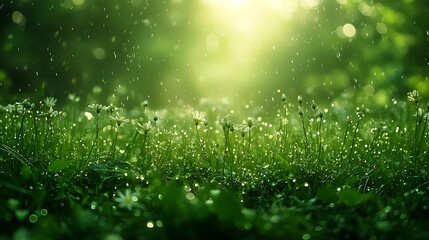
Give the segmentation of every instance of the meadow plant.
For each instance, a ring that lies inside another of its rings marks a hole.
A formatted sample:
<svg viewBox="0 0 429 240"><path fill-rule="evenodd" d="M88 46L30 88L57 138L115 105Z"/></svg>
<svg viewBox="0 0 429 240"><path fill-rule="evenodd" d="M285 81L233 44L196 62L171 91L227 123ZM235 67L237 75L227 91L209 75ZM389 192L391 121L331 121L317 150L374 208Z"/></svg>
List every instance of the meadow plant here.
<svg viewBox="0 0 429 240"><path fill-rule="evenodd" d="M199 129L200 124L206 122L205 115L203 112L195 111L194 111L192 115L192 116L194 123L197 136L197 141L200 148L204 151L204 148L202 140L200 136Z"/></svg>
<svg viewBox="0 0 429 240"><path fill-rule="evenodd" d="M41 118L45 119L44 131L44 138L42 148L42 153L41 151L42 156L46 157L47 155L46 150L51 147L49 147L51 138L54 132L53 119L62 114L62 113L52 108L55 106L57 100L52 97L48 97L43 100L45 109L46 110L39 113L39 114Z"/></svg>
<svg viewBox="0 0 429 240"><path fill-rule="evenodd" d="M90 104L92 105L87 106L95 111L95 135L93 140L91 141L92 143L85 162L82 167L86 166L87 162L88 163L92 153L93 149L96 148L96 157L98 157L98 149L97 147L99 139L100 123L100 113L107 108L100 104Z"/></svg>
<svg viewBox="0 0 429 240"><path fill-rule="evenodd" d="M115 157L115 153L117 141L118 140L119 130L122 125L129 122L129 119L127 119L123 116L121 116L117 113L114 115L109 116L109 118L113 124L114 125L115 133L114 139L113 139L111 148L110 153L111 158L114 159Z"/></svg>
<svg viewBox="0 0 429 240"><path fill-rule="evenodd" d="M352 155L354 151L355 146L355 142L357 139L357 133L358 133L361 121L363 119L364 115L364 110L359 108L357 108L356 111L357 120L356 125L354 129L351 143L349 151L348 162L348 164L349 166L352 160Z"/></svg>
<svg viewBox="0 0 429 240"><path fill-rule="evenodd" d="M231 123L229 119L229 114L219 119L219 123L222 128L224 135L224 153L225 157L229 152L230 150L230 146L229 135Z"/></svg>
<svg viewBox="0 0 429 240"><path fill-rule="evenodd" d="M316 162L320 159L322 150L322 137L321 133L322 127L323 117L323 113L317 106L314 100L312 100L311 107L311 108L313 111L314 117L312 123L313 121L313 127L315 130L315 137L316 139L315 144L315 148L317 153Z"/></svg>
<svg viewBox="0 0 429 240"><path fill-rule="evenodd" d="M415 114L414 135L411 141L411 150L413 158L413 166L415 171L417 171L419 163L422 159L420 159L420 152L425 138L428 119L429 109L429 102L424 111L420 106L420 101L421 99L419 91L414 90L407 93L408 100L414 103L415 107Z"/></svg>
<svg viewBox="0 0 429 240"><path fill-rule="evenodd" d="M232 142L231 143L232 140L230 136L233 132L234 130L233 124L229 118L229 114L219 119L219 124L221 125L224 135L224 146L225 144L224 150L222 166L222 173L224 177L224 175L226 171L226 165L228 161L228 166L231 166L232 162L233 160L234 162L234 152Z"/></svg>
<svg viewBox="0 0 429 240"><path fill-rule="evenodd" d="M49 97L35 105L28 100L0 107L2 132L0 136L0 196L8 203L0 207L5 231L17 223L32 233L44 232L45 226L68 233L94 222L89 228L109 234L113 230L125 238L134 238L128 232L141 231L142 235L166 239L170 230L178 234L192 224L208 224L250 235L250 239L282 239L294 233L293 238L302 239L315 238L368 238L388 235L394 237L404 231L407 236L413 232L427 233L427 218L424 211L428 208L427 136L429 105L424 109L420 107L421 99L419 93L414 91L407 95L417 109L410 119L414 129L402 123L402 117L397 114L386 114L378 120L363 107L356 108L355 116L336 122L332 120L348 114L350 110L320 109L313 100L309 105L309 111L305 111L302 97L298 97L298 115L289 117L285 95L280 96L284 107L277 109L271 125L269 116L240 116L244 121L236 123L230 114L219 118L219 124L211 125L207 120L213 114L223 115L215 108L201 109L210 112L208 117L201 111L194 111L189 125L189 115L173 112L161 114L162 124L157 126L158 114L148 117L145 103L134 112L119 111L112 105L105 107L96 103L88 106L92 113L77 114L76 119L55 109L57 100ZM396 105L392 111L407 113L407 105ZM75 123L75 137L63 129ZM125 151L118 147L123 141L126 145ZM13 230L0 235L19 234ZM99 161L103 154L108 155L106 161ZM87 125L84 116L94 121ZM412 148L406 145L412 139ZM101 127L110 120L111 125ZM195 133L197 140L190 138ZM279 129L276 124L280 117Z"/></svg>
<svg viewBox="0 0 429 240"><path fill-rule="evenodd" d="M76 117L78 113L78 104L81 100L81 98L74 93L70 93L69 95L68 93L68 99L70 104L66 105L64 109L64 112L66 112L68 116L69 114L70 119L74 119L78 118ZM70 129L70 134L68 134L68 138L69 146L73 145L73 142L72 142L75 137L76 127L77 127L75 122L73 124L66 126L66 127Z"/></svg>
<svg viewBox="0 0 429 240"><path fill-rule="evenodd" d="M319 123L317 130L316 137L317 135L317 139L318 153L317 160L321 159L322 149L322 128L323 116L323 112L319 110L315 116L316 118Z"/></svg>
<svg viewBox="0 0 429 240"><path fill-rule="evenodd" d="M417 155L421 154L420 153L420 151L427 134L426 131L428 123L429 113L429 101L426 106L425 112L421 118L422 122L424 117L424 123L419 143L418 142Z"/></svg>
<svg viewBox="0 0 429 240"><path fill-rule="evenodd" d="M342 159L344 158L344 154L346 143L346 142L348 135L350 126L351 128L352 121L350 116L347 116L346 119L346 128L344 132L344 135L340 144L341 144L341 148L339 156L341 160Z"/></svg>
<svg viewBox="0 0 429 240"><path fill-rule="evenodd" d="M139 193L137 192L133 192L129 189L126 189L124 193L120 191L117 192L117 196L119 197L115 197L114 200L118 203L120 208L124 208L130 211L141 206L138 202L139 200Z"/></svg>
<svg viewBox="0 0 429 240"><path fill-rule="evenodd" d="M142 124L138 123L137 132L143 135L142 150L142 152L141 157L142 155L143 168L146 171L146 170L149 166L147 159L147 154L148 138L148 134L152 127L151 121L147 121L147 122ZM144 173L146 174L146 172Z"/></svg>
<svg viewBox="0 0 429 240"><path fill-rule="evenodd" d="M254 123L252 119L250 118L248 118L244 125L247 130L248 138L248 154L250 154L251 147L252 133L252 128L254 127Z"/></svg>
<svg viewBox="0 0 429 240"><path fill-rule="evenodd" d="M283 110L281 115L280 113L280 121L279 128L281 139L281 149L283 152L286 151L286 147L288 134L288 110L286 101L287 99L285 94L282 94L281 96L281 100L283 104L282 106Z"/></svg>
<svg viewBox="0 0 429 240"><path fill-rule="evenodd" d="M146 113L147 114L146 112L149 105L149 102L146 100L145 100L139 104L141 105L141 106L143 110L143 117L144 119L142 120L147 121L147 117Z"/></svg>
<svg viewBox="0 0 429 240"><path fill-rule="evenodd" d="M157 122L159 119L158 115L155 113L153 117L154 127L157 128Z"/></svg>
<svg viewBox="0 0 429 240"><path fill-rule="evenodd" d="M24 99L22 102L18 103L15 104L21 106L16 108L22 108L22 113L21 122L19 126L19 128L18 135L16 140L15 147L16 149L18 146L19 145L23 145L23 143L25 128L25 124L26 116L29 114L31 114L35 107L35 104L30 102L29 99Z"/></svg>
<svg viewBox="0 0 429 240"><path fill-rule="evenodd" d="M303 100L301 96L298 96L298 105L299 103L298 109L298 113L300 117L301 121L301 126L303 130L304 140L304 153L306 157L308 156L309 152L309 144L306 128L305 126L304 111L302 106Z"/></svg>

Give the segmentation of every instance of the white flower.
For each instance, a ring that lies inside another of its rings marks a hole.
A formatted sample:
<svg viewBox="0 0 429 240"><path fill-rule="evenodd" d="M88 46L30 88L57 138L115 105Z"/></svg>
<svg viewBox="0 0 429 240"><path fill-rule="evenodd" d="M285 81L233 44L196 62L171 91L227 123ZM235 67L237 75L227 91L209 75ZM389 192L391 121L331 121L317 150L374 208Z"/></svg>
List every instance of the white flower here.
<svg viewBox="0 0 429 240"><path fill-rule="evenodd" d="M138 198L139 194L136 192L132 193L130 189L126 189L124 194L120 191L118 191L118 196L120 196L114 199L114 200L119 203L119 207L124 208L126 208L131 211L134 208L139 207Z"/></svg>
<svg viewBox="0 0 429 240"><path fill-rule="evenodd" d="M240 128L240 132L242 137L245 137L248 132L250 132L250 128L248 126L242 125Z"/></svg>
<svg viewBox="0 0 429 240"><path fill-rule="evenodd" d="M118 114L114 115L109 116L110 120L114 122L118 127L122 125L120 124L127 123L129 122L129 119L124 118L126 117L121 116Z"/></svg>
<svg viewBox="0 0 429 240"><path fill-rule="evenodd" d="M107 107L102 106L104 105L98 104L90 104L88 107L95 110L98 115L103 109L107 109Z"/></svg>
<svg viewBox="0 0 429 240"><path fill-rule="evenodd" d="M419 92L416 90L411 91L413 92L409 92L407 93L408 99L408 100L413 102L418 103L421 98Z"/></svg>
<svg viewBox="0 0 429 240"><path fill-rule="evenodd" d="M136 124L138 125L138 132L141 134L147 134L151 128L151 123L149 120L147 123L139 124L141 123Z"/></svg>
<svg viewBox="0 0 429 240"><path fill-rule="evenodd" d="M53 97L48 97L44 99L45 106L48 108L51 108L55 106L57 101L57 99Z"/></svg>
<svg viewBox="0 0 429 240"><path fill-rule="evenodd" d="M194 121L195 125L199 125L201 122L205 122L206 121L205 118L205 114L202 112L194 111L192 116Z"/></svg>

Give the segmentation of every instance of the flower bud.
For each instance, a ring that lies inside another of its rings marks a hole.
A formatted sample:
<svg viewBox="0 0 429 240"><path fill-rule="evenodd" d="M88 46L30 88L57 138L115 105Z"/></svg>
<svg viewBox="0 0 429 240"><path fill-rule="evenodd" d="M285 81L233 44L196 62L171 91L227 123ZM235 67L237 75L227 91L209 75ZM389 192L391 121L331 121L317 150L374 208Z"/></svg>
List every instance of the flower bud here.
<svg viewBox="0 0 429 240"><path fill-rule="evenodd" d="M317 107L314 100L312 100L312 103L311 108L314 110L316 110Z"/></svg>
<svg viewBox="0 0 429 240"><path fill-rule="evenodd" d="M302 104L303 100L301 96L299 94L298 99L298 103L301 104Z"/></svg>

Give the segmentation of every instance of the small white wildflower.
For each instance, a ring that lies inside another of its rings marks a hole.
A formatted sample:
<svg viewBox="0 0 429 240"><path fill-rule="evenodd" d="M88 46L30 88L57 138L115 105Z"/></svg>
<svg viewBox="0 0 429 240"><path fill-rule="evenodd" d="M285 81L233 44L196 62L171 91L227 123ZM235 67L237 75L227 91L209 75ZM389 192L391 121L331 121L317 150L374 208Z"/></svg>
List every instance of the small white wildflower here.
<svg viewBox="0 0 429 240"><path fill-rule="evenodd" d="M71 102L76 103L80 101L80 97L78 96L74 93L70 93L69 95L68 93L68 98Z"/></svg>
<svg viewBox="0 0 429 240"><path fill-rule="evenodd" d="M250 130L251 129L247 126L244 126L244 125L240 127L240 133L243 138L245 137Z"/></svg>
<svg viewBox="0 0 429 240"><path fill-rule="evenodd" d="M201 123L206 121L205 118L205 114L203 112L195 111L194 110L192 117L194 121L195 125L199 125Z"/></svg>
<svg viewBox="0 0 429 240"><path fill-rule="evenodd" d="M126 189L125 192L125 194L120 191L118 191L118 197L113 199L119 203L119 207L124 208L126 208L131 211L134 208L138 208L140 204L138 202L138 198L139 194L136 192L132 193L130 189Z"/></svg>
<svg viewBox="0 0 429 240"><path fill-rule="evenodd" d="M407 94L408 98L408 100L416 103L417 104L421 98L419 92L420 91L414 90L412 92L408 92Z"/></svg>
<svg viewBox="0 0 429 240"><path fill-rule="evenodd" d="M298 103L301 105L303 101L302 97L300 94L298 97Z"/></svg>
<svg viewBox="0 0 429 240"><path fill-rule="evenodd" d="M85 117L89 120L92 120L94 118L93 115L89 112L84 112Z"/></svg>
<svg viewBox="0 0 429 240"><path fill-rule="evenodd" d="M48 108L51 108L55 106L57 101L57 99L53 97L48 97L44 99L45 106Z"/></svg>
<svg viewBox="0 0 429 240"><path fill-rule="evenodd" d="M95 110L98 115L103 109L105 109L107 108L100 104L91 104L89 105L88 106L88 107Z"/></svg>
<svg viewBox="0 0 429 240"><path fill-rule="evenodd" d="M315 111L317 107L317 105L316 105L314 100L312 100L311 108Z"/></svg>
<svg viewBox="0 0 429 240"><path fill-rule="evenodd" d="M105 108L110 115L111 115L119 110L120 108L117 107L111 104L105 107Z"/></svg>
<svg viewBox="0 0 429 240"><path fill-rule="evenodd" d="M118 114L114 115L109 116L110 120L114 122L115 122L118 127L122 125L120 124L127 123L129 122L129 119L124 118L126 117L121 116Z"/></svg>
<svg viewBox="0 0 429 240"><path fill-rule="evenodd" d="M287 125L289 122L288 118L282 118L282 125Z"/></svg>
<svg viewBox="0 0 429 240"><path fill-rule="evenodd" d="M249 128L250 129L253 127L254 123L252 119L250 118L248 118L246 124L247 122L247 125Z"/></svg>
<svg viewBox="0 0 429 240"><path fill-rule="evenodd" d="M143 100L145 101L141 102L141 106L144 108L148 107L149 103L147 100Z"/></svg>
<svg viewBox="0 0 429 240"><path fill-rule="evenodd" d="M147 122L142 124L138 123L137 126L138 124L138 131L140 134L144 134L144 135L148 133L152 126L151 127L151 122L149 121Z"/></svg>

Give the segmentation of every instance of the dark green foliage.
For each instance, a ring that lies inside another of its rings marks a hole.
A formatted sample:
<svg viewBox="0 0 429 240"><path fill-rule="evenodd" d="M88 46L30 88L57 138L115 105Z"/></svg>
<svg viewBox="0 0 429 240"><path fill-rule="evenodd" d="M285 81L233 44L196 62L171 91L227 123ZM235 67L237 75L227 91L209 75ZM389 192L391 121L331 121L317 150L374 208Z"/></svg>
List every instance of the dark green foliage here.
<svg viewBox="0 0 429 240"><path fill-rule="evenodd" d="M427 117L413 114L416 108L408 108L404 101L401 105L408 122L394 116L375 121L368 110L357 109L357 118L342 119L335 108L327 109L322 117L307 113L318 109L313 102L312 110L302 102L298 106L288 105L296 114L282 114L280 124L276 126L278 119L229 115L212 119L200 113L184 117L175 110L161 110L156 123L149 117L155 114L146 104L142 110L131 113L112 106L90 105L96 117L71 105L64 108L76 114L54 110L55 99L47 99L44 103L28 105L29 100L4 107L0 120L4 130L0 136L0 197L6 202L0 206L1 237L48 239L174 239L323 239L330 238L353 239L423 239L429 236L428 228L429 202ZM18 107L24 104L32 107L24 109Z"/></svg>

